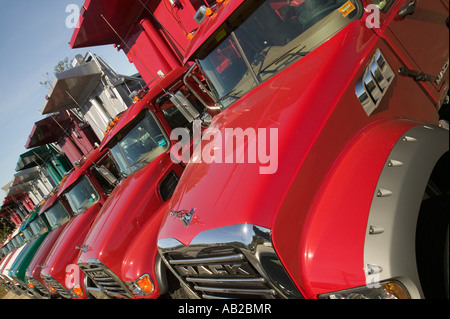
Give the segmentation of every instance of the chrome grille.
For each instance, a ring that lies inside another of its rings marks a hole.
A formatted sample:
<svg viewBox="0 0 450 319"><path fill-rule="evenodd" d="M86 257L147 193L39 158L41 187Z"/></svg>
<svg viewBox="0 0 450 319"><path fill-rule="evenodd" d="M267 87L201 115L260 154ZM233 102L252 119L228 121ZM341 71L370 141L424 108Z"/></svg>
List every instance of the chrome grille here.
<svg viewBox="0 0 450 319"><path fill-rule="evenodd" d="M94 283L99 289L111 296L116 297L132 297L132 295L125 285L115 274L99 261L89 259L86 264L77 264L80 268Z"/></svg>
<svg viewBox="0 0 450 319"><path fill-rule="evenodd" d="M190 246L185 246L174 239L163 239L158 241L158 248L167 266L184 285L190 294L198 298L213 299L233 298L246 299L300 298L302 297L286 273L274 251L270 239L270 230L258 226L248 225L233 225L200 233L191 242Z"/></svg>
<svg viewBox="0 0 450 319"><path fill-rule="evenodd" d="M168 261L176 271L193 290L197 291L200 296L207 299L215 298L275 298L277 294L275 290L270 288L267 284L267 281L259 275L246 259L244 255L239 253L225 256L190 259L169 259Z"/></svg>
<svg viewBox="0 0 450 319"><path fill-rule="evenodd" d="M40 282L34 278L28 277L27 276L27 281L32 283L37 290L41 293L45 295L49 295L50 294L47 288Z"/></svg>
<svg viewBox="0 0 450 319"><path fill-rule="evenodd" d="M53 278L49 276L41 276L44 281L50 286L54 288L61 296L67 299L71 299L72 297L68 290L61 284L56 280Z"/></svg>

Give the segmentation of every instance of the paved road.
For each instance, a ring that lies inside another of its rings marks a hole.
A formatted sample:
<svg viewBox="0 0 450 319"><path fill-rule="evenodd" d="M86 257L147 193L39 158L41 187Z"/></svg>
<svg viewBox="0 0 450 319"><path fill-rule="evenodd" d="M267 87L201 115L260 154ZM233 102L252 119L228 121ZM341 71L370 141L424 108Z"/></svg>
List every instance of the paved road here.
<svg viewBox="0 0 450 319"><path fill-rule="evenodd" d="M2 299L31 299L31 298L24 294L23 294L20 296L17 295L12 292L8 292Z"/></svg>

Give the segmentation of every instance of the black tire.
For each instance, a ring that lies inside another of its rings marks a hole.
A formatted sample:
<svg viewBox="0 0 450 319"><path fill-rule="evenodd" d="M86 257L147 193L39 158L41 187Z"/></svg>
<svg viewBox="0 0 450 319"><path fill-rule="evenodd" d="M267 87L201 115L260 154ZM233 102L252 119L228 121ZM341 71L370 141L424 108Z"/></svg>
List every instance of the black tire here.
<svg viewBox="0 0 450 319"><path fill-rule="evenodd" d="M421 283L424 293L426 299L449 299L449 261L448 257L449 247L449 196L445 195L428 199L423 201L421 206L417 229L416 246L416 250L417 264Z"/></svg>

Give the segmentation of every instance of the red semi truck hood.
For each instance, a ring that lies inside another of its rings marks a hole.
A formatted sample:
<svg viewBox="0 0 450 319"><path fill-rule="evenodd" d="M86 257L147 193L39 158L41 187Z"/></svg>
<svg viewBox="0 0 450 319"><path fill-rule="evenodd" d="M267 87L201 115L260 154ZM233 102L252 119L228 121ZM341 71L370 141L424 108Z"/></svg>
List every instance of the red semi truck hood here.
<svg viewBox="0 0 450 319"><path fill-rule="evenodd" d="M33 258L27 269L26 274L27 277L32 277L38 281L42 282L40 275L41 269L42 271L42 266L47 258L49 253L53 247L54 244L58 238L61 233L67 225L67 222L56 229L50 232L41 245Z"/></svg>
<svg viewBox="0 0 450 319"><path fill-rule="evenodd" d="M64 285L67 272L67 266L71 264L77 264L77 260L80 250L77 246L80 248L93 220L101 208L102 207L100 203L96 203L84 212L74 217L66 223L65 227L56 241L45 262L45 267L42 271L41 274L49 275Z"/></svg>
<svg viewBox="0 0 450 319"><path fill-rule="evenodd" d="M224 137L226 128L259 129L266 129L267 140L271 128L277 130L277 171L273 174L260 175L260 168L268 165L259 163L249 164L245 157L245 163L202 163L189 163L186 168L169 205L169 210L159 234L158 239L175 237L186 246L200 232L213 228L236 224L249 223L272 229L276 215L290 184L308 155L322 129L342 94L342 85L338 85L329 72L339 72L339 77L343 82L352 78L355 70L337 62L347 60L350 66L359 66L364 59L368 36L368 31L361 28L358 20L349 25L323 45L287 69L255 88L220 114L215 117L208 131L219 130ZM193 210L194 214L189 227L185 227L179 218L177 212ZM334 144L349 142L336 136ZM343 45L349 41L357 42L355 47ZM248 156L248 145L245 144L244 155ZM209 141L202 141L204 147ZM362 42L353 40L358 37ZM352 98L356 98L353 90Z"/></svg>
<svg viewBox="0 0 450 319"><path fill-rule="evenodd" d="M142 228L154 215L160 208L163 203L157 187L163 178L171 168L176 170L175 166L180 166L173 164L168 153L163 153L150 163L121 182L110 195L106 201L101 211L94 222L84 242L87 251L81 253L78 260L79 263L85 263L89 259L95 259L99 260L115 273L120 274L120 267L122 263L123 256L126 252L128 247L138 233ZM177 175L181 173L176 171Z"/></svg>

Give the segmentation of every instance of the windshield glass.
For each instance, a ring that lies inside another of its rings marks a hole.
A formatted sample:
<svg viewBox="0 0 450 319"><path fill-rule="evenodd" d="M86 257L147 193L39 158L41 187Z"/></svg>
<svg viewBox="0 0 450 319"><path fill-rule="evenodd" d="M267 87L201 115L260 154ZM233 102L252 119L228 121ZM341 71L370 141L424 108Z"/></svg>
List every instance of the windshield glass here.
<svg viewBox="0 0 450 319"><path fill-rule="evenodd" d="M29 242L31 241L36 237L34 233L30 227L29 225L28 227L26 227L23 231L23 233L27 241Z"/></svg>
<svg viewBox="0 0 450 319"><path fill-rule="evenodd" d="M16 248L13 242L12 243L12 239L10 242L8 242L7 246L10 252L11 251L12 251Z"/></svg>
<svg viewBox="0 0 450 319"><path fill-rule="evenodd" d="M29 226L35 235L35 236L39 236L43 234L49 230L48 225L44 218L42 216L38 216L33 222L31 222Z"/></svg>
<svg viewBox="0 0 450 319"><path fill-rule="evenodd" d="M5 246L0 249L2 249L2 253L5 255L7 255L9 252L9 250L7 246Z"/></svg>
<svg viewBox="0 0 450 319"><path fill-rule="evenodd" d="M87 176L83 175L79 180L65 195L69 203L69 204L75 215L81 214L100 200L100 196L92 183Z"/></svg>
<svg viewBox="0 0 450 319"><path fill-rule="evenodd" d="M143 167L168 149L169 145L168 140L153 115L149 110L145 110L137 116L137 124L130 127L125 127L125 133L119 132L115 138L115 145L111 147L111 153L119 166L121 173L126 176L131 174Z"/></svg>
<svg viewBox="0 0 450 319"><path fill-rule="evenodd" d="M311 51L345 26L357 16L357 1L339 0L247 0L222 24L195 54L196 58L208 81L223 107L227 107L259 84L275 75Z"/></svg>
<svg viewBox="0 0 450 319"><path fill-rule="evenodd" d="M13 242L15 243L16 247L19 247L23 245L24 244L25 244L24 238L22 236L24 235L19 234L13 238Z"/></svg>
<svg viewBox="0 0 450 319"><path fill-rule="evenodd" d="M57 228L65 223L70 219L70 215L69 213L62 203L58 200L59 201L56 201L52 207L51 207L44 213L49 223L51 228L53 229ZM42 222L44 222L43 219Z"/></svg>

